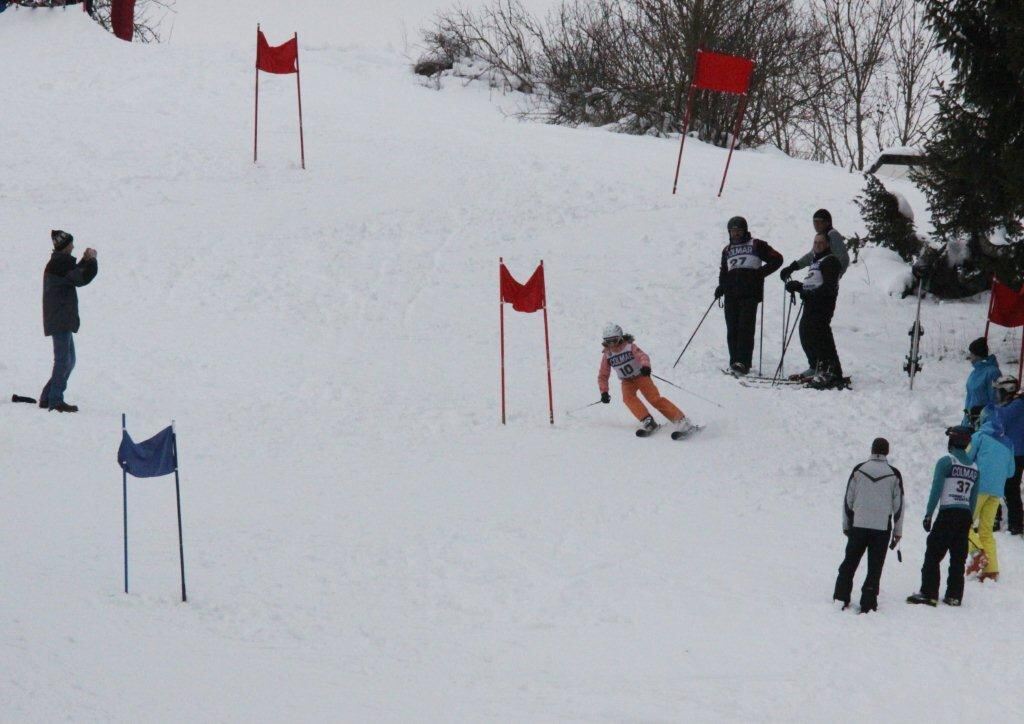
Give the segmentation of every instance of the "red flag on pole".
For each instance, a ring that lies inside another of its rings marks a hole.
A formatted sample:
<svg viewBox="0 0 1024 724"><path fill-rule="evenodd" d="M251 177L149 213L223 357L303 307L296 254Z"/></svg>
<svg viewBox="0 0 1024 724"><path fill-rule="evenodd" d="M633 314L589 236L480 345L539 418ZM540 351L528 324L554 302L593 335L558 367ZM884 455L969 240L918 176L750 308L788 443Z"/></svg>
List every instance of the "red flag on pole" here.
<svg viewBox="0 0 1024 724"><path fill-rule="evenodd" d="M505 363L504 322L504 303L510 303L517 312L532 313L539 310L543 311L549 409L549 421L553 426L553 400L549 335L546 302L546 293L543 260L528 281L523 285L514 279L501 259L499 259L499 308L500 330L500 370L502 417L502 424L506 424Z"/></svg>
<svg viewBox="0 0 1024 724"><path fill-rule="evenodd" d="M298 55L297 36L279 46L270 46L261 30L258 30L256 68L265 72L277 74L289 74L298 72Z"/></svg>
<svg viewBox="0 0 1024 724"><path fill-rule="evenodd" d="M514 310L526 313L533 313L545 307L545 293L544 270L542 265L538 266L534 273L525 284L521 284L513 278L505 265L501 263L500 280L501 302L512 304Z"/></svg>
<svg viewBox="0 0 1024 724"><path fill-rule="evenodd" d="M753 61L746 58L702 50L698 50L694 83L695 88L735 94L745 94L749 90L750 80L754 67Z"/></svg>
<svg viewBox="0 0 1024 724"><path fill-rule="evenodd" d="M1006 327L1015 327L1024 326L1024 287L1020 291L1016 291L994 278L991 293L991 300L988 320L995 324Z"/></svg>
<svg viewBox="0 0 1024 724"><path fill-rule="evenodd" d="M134 12L135 0L112 0L110 8L110 19L112 31L116 37L126 41L131 42L134 34Z"/></svg>

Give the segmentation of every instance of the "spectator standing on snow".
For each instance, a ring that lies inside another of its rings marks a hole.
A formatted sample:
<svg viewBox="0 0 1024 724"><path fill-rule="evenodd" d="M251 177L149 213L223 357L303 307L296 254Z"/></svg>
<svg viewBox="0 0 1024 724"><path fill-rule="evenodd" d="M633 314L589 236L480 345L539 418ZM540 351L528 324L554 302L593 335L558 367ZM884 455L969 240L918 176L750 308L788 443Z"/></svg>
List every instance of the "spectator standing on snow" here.
<svg viewBox="0 0 1024 724"><path fill-rule="evenodd" d="M64 393L76 360L73 335L79 331L80 323L77 293L77 288L89 284L99 272L95 249L89 248L85 250L81 262L72 255L74 239L72 235L59 229L50 232L54 250L44 270L43 283L43 318L44 334L52 338L54 354L53 373L41 392L39 404L41 408L63 412L77 412L79 408L64 401Z"/></svg>
<svg viewBox="0 0 1024 724"><path fill-rule="evenodd" d="M656 430L658 426L644 404L637 398L640 393L674 425L676 432L689 433L694 427L690 420L667 398L662 396L651 379L652 368L649 356L636 344L632 335L624 334L620 325L609 323L603 331L603 350L598 377L602 403L610 403L609 384L610 371L614 369L621 382L622 398L626 406L643 425L637 434L648 434Z"/></svg>
<svg viewBox="0 0 1024 724"><path fill-rule="evenodd" d="M792 377L808 382L810 386L821 390L844 386L843 370L837 352L831 324L836 305L842 268L840 262L831 251L826 234L820 233L814 238L814 259L803 282L792 280L786 282L786 291L800 294L804 302L799 328L801 344L807 357L809 368L803 372Z"/></svg>
<svg viewBox="0 0 1024 724"><path fill-rule="evenodd" d="M994 387L998 401L995 410L1004 429L1005 435L1013 445L1015 460L1014 475L1006 481L1004 494L1007 511L1007 527L1011 535L1024 535L1024 505L1021 498L1021 481L1024 470L1024 401L1019 394L1019 381L1011 375L1005 375L996 380ZM996 531L999 527L1001 508L997 515Z"/></svg>
<svg viewBox="0 0 1024 724"><path fill-rule="evenodd" d="M970 534L972 560L967 569L968 574L980 571L979 580L998 580L999 574L996 542L993 533L994 520L1002 500L1007 480L1014 476L1015 464L1012 442L1005 436L1002 425L993 407L989 406L983 409L980 417L981 425L972 437L968 454L977 465L980 473L977 501L974 512L977 529Z"/></svg>
<svg viewBox="0 0 1024 724"><path fill-rule="evenodd" d="M903 485L901 473L888 463L889 443L885 438L877 438L872 442L870 458L854 467L848 480L843 506L843 532L847 539L845 557L839 568L832 599L842 601L844 609L849 606L854 575L865 552L868 554L868 571L861 590L860 611L864 613L876 610L882 570L887 550L895 548L902 536L903 511Z"/></svg>
<svg viewBox="0 0 1024 724"><path fill-rule="evenodd" d="M968 540L978 493L979 470L966 451L971 441L972 431L970 427L959 426L947 429L948 454L939 459L934 469L932 485L923 526L928 535L919 591L907 598L907 603L937 606L939 586L941 581L940 562L949 553L949 565L944 603L953 606L961 606L964 586L964 567L968 550ZM938 505L938 515L933 524L932 515Z"/></svg>
<svg viewBox="0 0 1024 724"><path fill-rule="evenodd" d="M737 215L728 221L727 226L730 242L722 249L718 286L715 291L715 299L721 298L724 294L724 311L727 330L730 369L734 374L745 375L751 370L758 306L763 300L764 280L781 266L784 258L766 242L751 237L746 219Z"/></svg>
<svg viewBox="0 0 1024 724"><path fill-rule="evenodd" d="M839 262L841 267L840 276L844 275L849 266L849 255L843 235L833 228L831 212L822 208L813 213L812 222L815 232L815 237L819 234L825 234L828 240L828 244L832 253ZM783 269L779 274L784 281L788 281L793 273L798 270L810 266L814 261L814 249L809 253L804 255Z"/></svg>
<svg viewBox="0 0 1024 724"><path fill-rule="evenodd" d="M981 411L986 405L995 404L997 399L993 383L1002 376L995 356L990 354L987 341L983 336L971 342L968 347L969 357L972 367L966 383L966 394L964 406L964 417L962 424L977 428Z"/></svg>

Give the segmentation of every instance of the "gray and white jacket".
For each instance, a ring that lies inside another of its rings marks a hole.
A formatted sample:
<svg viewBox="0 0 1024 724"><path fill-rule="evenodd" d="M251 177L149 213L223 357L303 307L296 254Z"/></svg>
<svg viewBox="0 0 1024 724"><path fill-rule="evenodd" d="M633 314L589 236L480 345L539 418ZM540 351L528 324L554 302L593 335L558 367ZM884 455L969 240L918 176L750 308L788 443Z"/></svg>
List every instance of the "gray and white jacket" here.
<svg viewBox="0 0 1024 724"><path fill-rule="evenodd" d="M872 455L869 459L855 466L849 478L843 506L843 531L847 532L853 527L887 531L891 524L893 535L902 536L903 510L903 483L901 473L895 468L889 465L884 455Z"/></svg>
<svg viewBox="0 0 1024 724"><path fill-rule="evenodd" d="M831 253L839 260L841 268L840 276L844 275L850 264L849 253L846 247L845 237L834 228L830 228L827 234ZM805 268L813 262L814 258L813 250L796 260L797 269Z"/></svg>

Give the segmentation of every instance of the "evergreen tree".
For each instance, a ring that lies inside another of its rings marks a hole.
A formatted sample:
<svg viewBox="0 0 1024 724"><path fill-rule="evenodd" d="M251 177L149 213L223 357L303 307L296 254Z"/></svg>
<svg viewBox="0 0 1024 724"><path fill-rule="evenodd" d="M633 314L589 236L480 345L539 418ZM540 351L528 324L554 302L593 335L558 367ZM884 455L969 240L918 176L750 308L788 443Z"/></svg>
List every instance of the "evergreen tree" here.
<svg viewBox="0 0 1024 724"><path fill-rule="evenodd" d="M886 189L876 177L870 174L864 174L867 183L863 193L855 199L867 228L867 235L863 241L892 249L905 261L910 263L920 251L921 243L916 233L913 221L901 213L897 197Z"/></svg>
<svg viewBox="0 0 1024 724"><path fill-rule="evenodd" d="M1009 283L1019 282L1024 270L1024 248L1021 221L1024 216L1024 2L1020 0L922 0L929 21L937 33L940 46L950 57L954 74L948 85L940 87L938 113L926 146L930 167L914 176L927 195L937 235L944 240L963 238L980 265ZM993 230L1003 228L1008 245L1000 246L988 242Z"/></svg>

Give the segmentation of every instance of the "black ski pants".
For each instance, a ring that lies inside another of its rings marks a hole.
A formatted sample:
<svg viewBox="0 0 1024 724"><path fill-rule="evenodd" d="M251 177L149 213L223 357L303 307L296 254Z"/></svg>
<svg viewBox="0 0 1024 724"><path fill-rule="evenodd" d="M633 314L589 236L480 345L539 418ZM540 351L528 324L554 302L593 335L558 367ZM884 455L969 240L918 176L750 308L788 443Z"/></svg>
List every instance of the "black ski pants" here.
<svg viewBox="0 0 1024 724"><path fill-rule="evenodd" d="M848 604L851 597L854 575L865 552L868 554L868 571L861 590L860 606L862 610L872 610L876 608L882 570L891 536L889 530L882 530L852 527L848 533L845 557L838 570L833 597Z"/></svg>
<svg viewBox="0 0 1024 724"><path fill-rule="evenodd" d="M737 297L733 295L725 294L724 308L730 364L740 362L750 369L754 350L757 315L760 300L755 297Z"/></svg>
<svg viewBox="0 0 1024 724"><path fill-rule="evenodd" d="M1015 461L1015 469L1014 476L1005 482L1004 495L1007 511L1007 530L1014 535L1021 535L1024 531L1024 504L1022 504L1021 489L1022 473L1024 473L1024 456L1016 456ZM997 512L996 521L997 525L1002 521L1002 508Z"/></svg>
<svg viewBox="0 0 1024 724"><path fill-rule="evenodd" d="M947 597L963 599L965 565L968 553L968 537L974 515L967 509L954 509L940 510L927 538L925 555L922 570L921 593L931 599L938 599L938 592L940 584L940 563L948 551L950 555L946 592Z"/></svg>
<svg viewBox="0 0 1024 724"><path fill-rule="evenodd" d="M808 360L809 368L813 370L823 370L830 369L838 378L843 376L841 364L839 359L831 326L832 319L834 312L834 304L819 307L818 305L805 304L799 327L800 341Z"/></svg>

